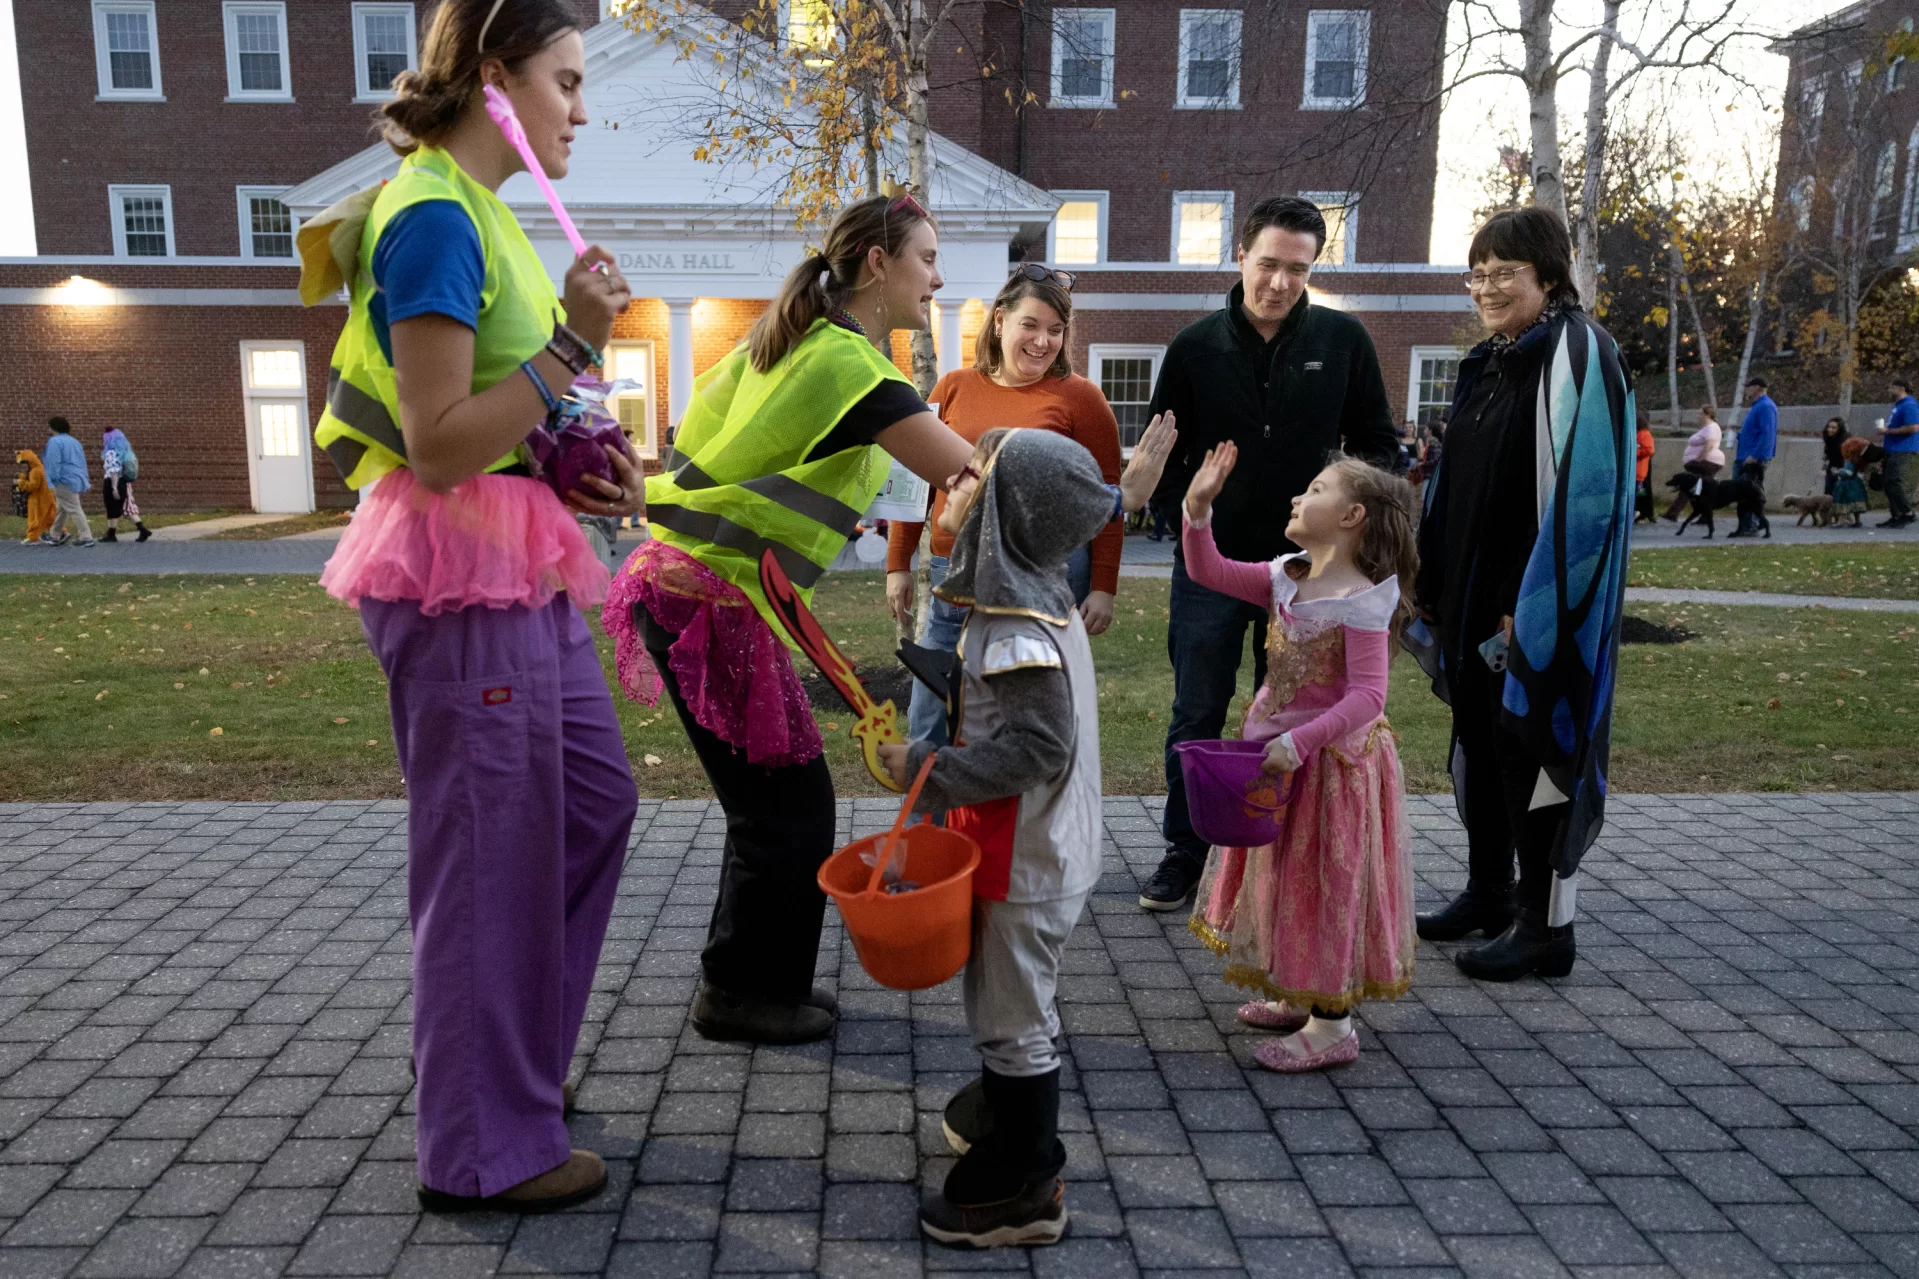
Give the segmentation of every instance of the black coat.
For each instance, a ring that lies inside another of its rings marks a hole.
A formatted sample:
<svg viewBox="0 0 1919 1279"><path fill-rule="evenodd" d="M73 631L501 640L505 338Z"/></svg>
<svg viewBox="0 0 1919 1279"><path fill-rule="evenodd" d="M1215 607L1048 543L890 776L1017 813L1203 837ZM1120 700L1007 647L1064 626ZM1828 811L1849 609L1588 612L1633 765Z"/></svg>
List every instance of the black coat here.
<svg viewBox="0 0 1919 1279"><path fill-rule="evenodd" d="M1302 493L1338 449L1389 466L1400 445L1376 352L1365 326L1349 315L1302 299L1270 343L1263 341L1243 313L1243 284L1234 284L1226 308L1193 323L1177 334L1166 352L1151 403L1151 413L1175 412L1179 437L1153 501L1176 528L1183 496L1206 451L1228 438L1238 444L1240 461L1214 505L1213 530L1221 554L1232 559L1262 562L1297 548L1284 536L1292 499Z"/></svg>

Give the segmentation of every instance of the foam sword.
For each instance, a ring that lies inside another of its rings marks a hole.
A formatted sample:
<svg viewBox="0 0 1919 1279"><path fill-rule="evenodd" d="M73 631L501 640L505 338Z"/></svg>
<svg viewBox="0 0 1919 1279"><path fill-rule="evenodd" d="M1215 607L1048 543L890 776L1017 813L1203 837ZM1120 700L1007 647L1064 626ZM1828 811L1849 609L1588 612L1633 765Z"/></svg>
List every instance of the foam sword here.
<svg viewBox="0 0 1919 1279"><path fill-rule="evenodd" d="M487 83L483 87L486 111L520 155L527 170L535 180L578 258L585 255L587 246L563 204L532 147L530 141L510 99L496 86ZM597 262L591 269L597 271L604 265Z"/></svg>
<svg viewBox="0 0 1919 1279"><path fill-rule="evenodd" d="M857 717L850 734L860 743L862 755L871 774L883 786L896 793L902 790L879 761L878 748L884 744L904 744L897 726L897 711L892 700L877 704L861 684L850 661L818 624L771 549L763 552L760 563L761 584L765 596L784 630L813 662Z"/></svg>

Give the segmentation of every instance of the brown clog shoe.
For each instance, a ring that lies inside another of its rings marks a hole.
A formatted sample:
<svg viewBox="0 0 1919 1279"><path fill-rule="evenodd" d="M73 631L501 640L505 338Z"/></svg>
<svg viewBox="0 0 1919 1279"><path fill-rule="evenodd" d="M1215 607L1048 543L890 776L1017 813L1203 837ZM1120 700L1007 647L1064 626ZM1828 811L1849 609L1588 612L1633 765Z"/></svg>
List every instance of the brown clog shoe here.
<svg viewBox="0 0 1919 1279"><path fill-rule="evenodd" d="M594 1153L575 1149L562 1165L491 1196L457 1196L434 1190L423 1185L417 1187L418 1200L425 1211L447 1213L479 1211L498 1211L532 1214L553 1212L591 1199L605 1187L607 1179L606 1167L601 1157Z"/></svg>

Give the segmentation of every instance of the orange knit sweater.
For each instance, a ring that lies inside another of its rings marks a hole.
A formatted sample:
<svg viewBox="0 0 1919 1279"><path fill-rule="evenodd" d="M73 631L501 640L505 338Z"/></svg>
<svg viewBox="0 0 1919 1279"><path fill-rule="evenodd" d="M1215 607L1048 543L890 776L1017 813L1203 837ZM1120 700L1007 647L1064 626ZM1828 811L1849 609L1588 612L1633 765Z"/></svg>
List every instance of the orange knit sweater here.
<svg viewBox="0 0 1919 1279"><path fill-rule="evenodd" d="M1005 388L975 369L958 369L942 377L930 397L946 424L970 442L996 427L1040 428L1054 431L1077 441L1091 453L1107 483L1117 484L1122 470L1117 421L1098 386L1081 376L1047 377L1022 388ZM1123 538L1123 523L1114 520L1091 543L1091 590L1116 593ZM894 521L889 528L888 571L909 571L921 536L923 523ZM937 519L944 507L945 493L935 491L933 509L932 554L945 557L951 553L953 537L937 527Z"/></svg>

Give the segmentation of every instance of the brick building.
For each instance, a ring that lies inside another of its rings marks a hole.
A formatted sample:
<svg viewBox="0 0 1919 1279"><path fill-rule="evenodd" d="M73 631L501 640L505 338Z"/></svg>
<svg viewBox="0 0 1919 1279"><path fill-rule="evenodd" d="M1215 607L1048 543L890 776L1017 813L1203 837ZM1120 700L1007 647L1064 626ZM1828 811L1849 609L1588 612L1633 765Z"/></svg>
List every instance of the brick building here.
<svg viewBox="0 0 1919 1279"><path fill-rule="evenodd" d="M92 0L15 6L39 257L0 261L0 331L13 373L0 384L0 421L15 441L38 446L48 414L68 415L96 458L99 430L121 425L140 448L142 498L152 506L223 505L297 511L351 501L310 441L344 308L299 306L291 241L299 218L389 174L398 161L369 128L390 76L413 64L431 5L347 0ZM1436 167L1437 120L1423 100L1437 73L1444 9L1421 0L1381 0L1370 10L1259 6L1184 9L1161 0L1108 0L1107 7L1018 7L962 0L935 69L933 209L941 216L944 276L935 330L942 369L963 361L1009 260L1030 255L1077 270L1074 364L1100 383L1128 429L1138 429L1165 344L1179 328L1221 305L1236 275L1230 259L1235 218L1268 193L1306 193L1326 207L1335 233L1313 281L1316 301L1356 312L1373 332L1392 391L1410 417L1444 404L1470 308L1452 268L1425 262ZM586 237L619 254L637 301L615 332L613 371L643 384L619 409L646 453L656 455L698 374L746 332L805 241L743 176L694 161L674 114L703 84L669 45L602 21L587 32L590 125L577 134L570 178L558 185ZM557 277L571 251L524 174L501 188ZM782 36L804 37L812 4L787 0Z"/></svg>

